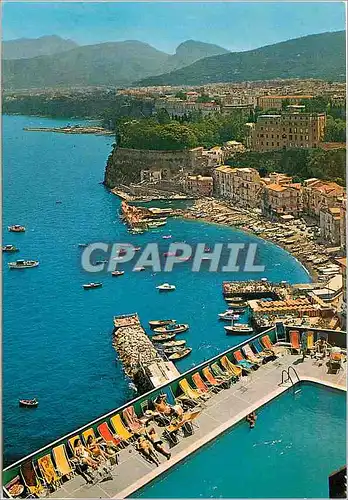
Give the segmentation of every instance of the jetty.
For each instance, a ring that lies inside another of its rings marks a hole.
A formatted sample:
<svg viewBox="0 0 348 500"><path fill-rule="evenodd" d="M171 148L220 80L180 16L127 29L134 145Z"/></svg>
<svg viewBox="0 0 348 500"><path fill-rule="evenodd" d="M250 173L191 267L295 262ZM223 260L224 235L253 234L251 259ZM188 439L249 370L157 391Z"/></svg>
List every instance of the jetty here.
<svg viewBox="0 0 348 500"><path fill-rule="evenodd" d="M167 220L168 211L163 212L164 209L159 209L142 207L138 207L130 204L125 201L121 201L121 216L130 228L131 229L137 229L146 230L159 227L165 225ZM164 213L166 214L164 217Z"/></svg>
<svg viewBox="0 0 348 500"><path fill-rule="evenodd" d="M249 280L251 281L224 281L222 285L223 296L226 298L241 297L245 300L250 300L260 298L270 298L274 300L285 300L291 295L291 287L287 282L279 283L272 283L264 280L256 281Z"/></svg>
<svg viewBox="0 0 348 500"><path fill-rule="evenodd" d="M173 363L169 361L158 352L145 332L141 324L139 317L137 313L122 315L114 317L113 345L122 363L125 374L130 378L136 387L139 394L142 394L172 380L178 376L179 372Z"/></svg>
<svg viewBox="0 0 348 500"><path fill-rule="evenodd" d="M63 127L24 127L22 130L32 132L49 132L69 134L83 134L106 135L110 136L115 134L111 131L98 126L82 126L78 125L68 126L70 125Z"/></svg>

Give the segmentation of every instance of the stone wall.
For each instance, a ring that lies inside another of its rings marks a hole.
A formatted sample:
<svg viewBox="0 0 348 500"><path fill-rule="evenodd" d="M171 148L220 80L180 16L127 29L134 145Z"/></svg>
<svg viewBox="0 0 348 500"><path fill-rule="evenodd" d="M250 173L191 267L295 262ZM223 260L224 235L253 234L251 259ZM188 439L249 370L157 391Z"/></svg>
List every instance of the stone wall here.
<svg viewBox="0 0 348 500"><path fill-rule="evenodd" d="M178 175L181 169L194 173L199 173L205 168L206 160L202 153L204 148L197 148L189 150L170 151L140 150L115 147L109 157L105 172L104 183L106 186L112 188L120 184L127 184L140 182L140 173L142 169L152 169L154 168L162 170L163 174L162 178L169 180Z"/></svg>

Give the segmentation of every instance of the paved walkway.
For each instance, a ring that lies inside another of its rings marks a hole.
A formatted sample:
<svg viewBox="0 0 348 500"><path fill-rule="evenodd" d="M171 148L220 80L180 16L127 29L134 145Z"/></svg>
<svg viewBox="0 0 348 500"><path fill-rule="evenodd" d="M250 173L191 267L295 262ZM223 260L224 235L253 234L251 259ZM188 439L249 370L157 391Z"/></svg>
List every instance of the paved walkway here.
<svg viewBox="0 0 348 500"><path fill-rule="evenodd" d="M131 495L139 488L181 460L201 446L212 439L238 421L245 417L249 413L277 395L285 391L291 384L287 383L280 386L282 370L293 366L301 379L313 380L339 388L346 388L346 368L348 364L344 363L339 373L330 373L325 361L321 364L307 357L303 363L300 356L287 354L277 360L264 365L226 390L221 391L209 399L197 421L199 427L192 436L180 437L180 442L171 449L172 456L169 462L159 454L161 463L159 467L149 463L135 450L133 446L129 446L120 452L120 464L112 469L112 479L108 479L95 485L88 485L80 475L67 482L50 497L57 498L124 498ZM160 427L157 433L161 433Z"/></svg>

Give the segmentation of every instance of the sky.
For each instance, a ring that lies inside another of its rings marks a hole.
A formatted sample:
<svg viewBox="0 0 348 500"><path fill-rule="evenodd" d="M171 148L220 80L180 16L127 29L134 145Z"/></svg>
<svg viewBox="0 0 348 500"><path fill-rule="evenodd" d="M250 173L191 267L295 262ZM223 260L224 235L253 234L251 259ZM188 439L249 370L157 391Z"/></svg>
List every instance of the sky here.
<svg viewBox="0 0 348 500"><path fill-rule="evenodd" d="M18 38L33 38L53 34L72 39L82 45L111 41L140 40L168 53L174 53L177 46L185 40L192 39L219 45L233 51L247 50L274 43L311 34L345 29L345 7L344 2L215 2L98 2L11 2L4 0L2 20L2 40L8 40Z"/></svg>

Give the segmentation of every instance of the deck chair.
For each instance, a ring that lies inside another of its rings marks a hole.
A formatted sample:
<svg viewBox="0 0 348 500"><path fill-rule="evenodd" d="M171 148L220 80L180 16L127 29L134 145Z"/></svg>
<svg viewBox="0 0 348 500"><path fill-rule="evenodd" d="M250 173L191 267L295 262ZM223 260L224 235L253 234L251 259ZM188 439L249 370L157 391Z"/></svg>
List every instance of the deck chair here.
<svg viewBox="0 0 348 500"><path fill-rule="evenodd" d="M119 447L121 447L123 441L121 437L122 436L115 435L112 433L109 427L107 422L104 422L97 427L99 435L101 436L106 443L110 443L114 446Z"/></svg>
<svg viewBox="0 0 348 500"><path fill-rule="evenodd" d="M213 387L218 391L224 388L226 388L226 389L230 387L230 382L218 377L214 377L209 367L205 367L204 369L203 367L202 373L208 385L208 386Z"/></svg>
<svg viewBox="0 0 348 500"><path fill-rule="evenodd" d="M314 343L314 332L310 331L308 331L307 334L307 350L311 353L313 352L315 348Z"/></svg>
<svg viewBox="0 0 348 500"><path fill-rule="evenodd" d="M138 417L135 412L134 407L135 406L130 406L123 410L122 415L125 422L132 433L137 432L141 433L141 431L143 431L145 427L145 422L138 418Z"/></svg>
<svg viewBox="0 0 348 500"><path fill-rule="evenodd" d="M204 401L210 397L196 389L193 389L185 377L184 379L183 379L179 381L179 385L184 395L185 396L195 402L201 401L203 400Z"/></svg>
<svg viewBox="0 0 348 500"><path fill-rule="evenodd" d="M269 335L264 335L260 340L265 349L266 349L273 352L276 357L280 356L284 353L286 349L284 347L276 346L271 342Z"/></svg>
<svg viewBox="0 0 348 500"><path fill-rule="evenodd" d="M248 361L249 361L254 364L256 364L260 366L265 360L265 358L261 356L256 355L252 350L249 344L247 344L241 348L246 357Z"/></svg>
<svg viewBox="0 0 348 500"><path fill-rule="evenodd" d="M289 335L291 346L291 350L294 351L296 352L294 353L299 353L301 349L299 331L295 330L290 330Z"/></svg>
<svg viewBox="0 0 348 500"><path fill-rule="evenodd" d="M191 432L194 433L193 424L193 420L196 419L201 412L201 410L197 410L184 414L182 420L172 423L165 428L163 435L166 439L174 444L178 444L178 439L176 435L177 432L188 426Z"/></svg>
<svg viewBox="0 0 348 500"><path fill-rule="evenodd" d="M68 446L71 453L73 456L75 453L75 448L74 444L77 439L81 439L79 435L76 435L71 438L68 439Z"/></svg>
<svg viewBox="0 0 348 500"><path fill-rule="evenodd" d="M226 357L228 356L223 356L220 360L220 362L222 366L226 371L232 375L233 379L237 381L242 374L242 370L241 367L235 365Z"/></svg>
<svg viewBox="0 0 348 500"><path fill-rule="evenodd" d="M38 477L33 464L31 460L27 460L27 461L23 463L20 467L20 473L22 477L23 482L28 491L30 495L33 495L38 497L43 495L46 491L43 485L40 481Z"/></svg>
<svg viewBox="0 0 348 500"><path fill-rule="evenodd" d="M329 368L331 371L335 371L336 373L341 369L342 365L343 356L341 353L337 352L331 352L329 356Z"/></svg>
<svg viewBox="0 0 348 500"><path fill-rule="evenodd" d="M90 435L92 438L98 441L101 441L102 439L102 437L97 438L93 429L94 428L90 428L88 429L82 433L82 439L83 443L86 447L87 443L87 441Z"/></svg>
<svg viewBox="0 0 348 500"><path fill-rule="evenodd" d="M257 354L258 355L264 358L266 362L275 358L276 357L274 352L272 350L266 349L263 347L259 341L260 340L256 340L252 342L252 346L254 347Z"/></svg>
<svg viewBox="0 0 348 500"><path fill-rule="evenodd" d="M238 366L239 366L248 373L250 373L251 370L257 366L244 358L241 351L240 350L236 350L238 351L233 352L233 355L236 360Z"/></svg>
<svg viewBox="0 0 348 500"><path fill-rule="evenodd" d="M134 433L128 430L121 419L121 415L117 414L110 418L110 421L113 428L117 435L121 438L123 442L129 443L132 438L134 437Z"/></svg>
<svg viewBox="0 0 348 500"><path fill-rule="evenodd" d="M226 381L226 380L231 381L234 377L231 373L224 370L219 366L217 362L216 362L211 365L211 369L212 369L214 375Z"/></svg>
<svg viewBox="0 0 348 500"><path fill-rule="evenodd" d="M61 477L61 478L65 477L69 479L73 476L74 472L73 464L69 461L67 454L66 449L64 444L54 447L52 453L56 468Z"/></svg>
<svg viewBox="0 0 348 500"><path fill-rule="evenodd" d="M48 487L53 490L57 489L61 484L61 476L57 472L52 461L50 453L36 460L43 479Z"/></svg>
<svg viewBox="0 0 348 500"><path fill-rule="evenodd" d="M196 372L196 373L192 375L192 380L194 383L197 389L203 393L210 394L217 392L217 389L213 387L208 387L203 380L199 372Z"/></svg>

